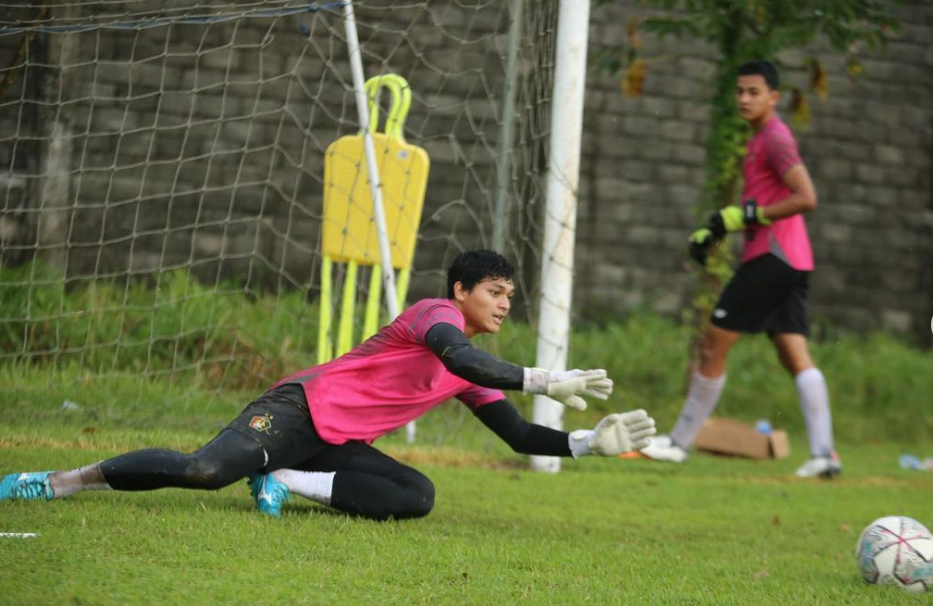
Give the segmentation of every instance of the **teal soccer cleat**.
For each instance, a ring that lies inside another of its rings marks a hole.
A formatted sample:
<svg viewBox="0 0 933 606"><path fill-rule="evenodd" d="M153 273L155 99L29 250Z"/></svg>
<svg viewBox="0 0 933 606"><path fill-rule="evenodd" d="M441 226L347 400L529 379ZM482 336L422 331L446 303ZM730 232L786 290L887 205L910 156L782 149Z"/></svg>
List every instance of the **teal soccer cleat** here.
<svg viewBox="0 0 933 606"><path fill-rule="evenodd" d="M282 507L289 499L290 492L287 486L270 474L254 474L249 476L247 481L251 492L261 513L280 518Z"/></svg>
<svg viewBox="0 0 933 606"><path fill-rule="evenodd" d="M54 496L54 492L49 483L48 478L50 471L44 472L20 473L5 475L0 482L0 501L7 500L51 500Z"/></svg>

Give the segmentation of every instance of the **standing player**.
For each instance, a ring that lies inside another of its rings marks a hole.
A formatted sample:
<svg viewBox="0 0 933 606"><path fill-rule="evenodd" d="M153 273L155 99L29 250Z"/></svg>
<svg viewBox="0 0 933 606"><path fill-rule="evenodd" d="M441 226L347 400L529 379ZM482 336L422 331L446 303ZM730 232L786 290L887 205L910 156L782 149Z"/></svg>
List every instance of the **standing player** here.
<svg viewBox="0 0 933 606"><path fill-rule="evenodd" d="M526 422L499 389L545 395L581 411L586 406L581 394L607 400L614 386L604 370L553 372L514 365L474 348L469 339L478 333L497 332L510 310L513 268L502 256L486 250L460 254L448 271L448 299L422 299L381 331L340 358L285 378L251 404L213 440L191 455L160 449L139 450L71 471L9 474L0 481L0 499L49 499L66 497L83 490L149 490L167 487L219 489L247 476L260 511L277 517L292 492L351 514L376 519L424 517L434 505L434 486L426 476L371 447L373 440L408 423L453 396L464 402L484 424L518 452L554 456L615 455L646 447L655 423L643 410L608 415L593 429L568 433Z"/></svg>
<svg viewBox="0 0 933 606"><path fill-rule="evenodd" d="M723 292L701 344L699 370L694 376L682 412L670 436L657 436L643 453L653 459L680 463L687 459L688 451L702 425L716 405L726 382L725 364L728 351L743 333L767 332L782 364L794 378L808 433L811 458L795 472L798 477L833 477L843 469L834 448L828 392L824 377L811 360L807 344L807 298L809 273L815 268L803 214L816 208L817 198L809 173L801 160L793 134L774 111L779 99L778 72L769 61L754 61L738 67L736 98L741 116L748 121L754 132L743 163L743 207L730 206L711 216L708 225L690 235L691 254L704 264L708 248L730 232L745 231L743 262Z"/></svg>

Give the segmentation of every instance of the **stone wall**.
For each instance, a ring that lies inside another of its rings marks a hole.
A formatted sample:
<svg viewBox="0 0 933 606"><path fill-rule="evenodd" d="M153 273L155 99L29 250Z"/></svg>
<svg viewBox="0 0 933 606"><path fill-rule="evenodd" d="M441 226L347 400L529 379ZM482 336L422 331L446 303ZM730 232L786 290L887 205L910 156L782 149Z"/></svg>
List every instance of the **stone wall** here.
<svg viewBox="0 0 933 606"><path fill-rule="evenodd" d="M11 76L0 103L0 247L4 263L19 263L37 256L67 267L71 284L101 276L150 278L173 268L191 268L205 281L233 278L252 288L301 287L316 297L324 184L324 164L328 146L342 136L357 134L359 125L343 20L339 12L232 20L212 25L177 23L144 29L107 29L36 35L24 46L25 35L0 37L0 77ZM440 292L443 269L460 249L491 245L506 36L509 27L508 4L472 7L452 2L396 7L394 2L362 3L356 13L366 75L394 72L408 79L414 97L405 127L407 141L425 148L432 162L422 218L414 295ZM547 123L554 11L549 3L528 10L521 54L509 198L525 201L510 212L513 257L534 259L535 216ZM89 18L76 7L52 19L58 27ZM18 18L30 19L37 9L23 8Z"/></svg>
<svg viewBox="0 0 933 606"><path fill-rule="evenodd" d="M895 8L903 24L886 51L859 52L866 74L853 82L847 75L845 61L824 44L782 55L784 82L809 90L805 59L816 56L829 72L829 97L823 102L810 95L812 115L808 130L795 128L802 156L817 187L819 206L807 219L818 268L810 285L813 317L858 330L884 328L930 342L930 320L933 315L933 98L933 4L917 0ZM673 314L688 304L696 277L685 255L685 238L701 220L690 209L700 196L708 107L700 102L712 73L712 50L700 43L680 42L662 45L645 35L643 55L667 57L650 64L644 94L639 100L621 97L618 76L594 75L588 84L585 144L578 246L579 271L576 302L600 309L623 309L639 305ZM624 25L640 11L633 3L618 2L592 11L591 50L624 40ZM780 112L790 122L785 99Z"/></svg>
<svg viewBox="0 0 933 606"><path fill-rule="evenodd" d="M316 295L324 153L329 142L358 128L341 18L327 14L238 21L208 27L178 24L139 32L104 30L66 36L39 34L27 48L27 65L17 59L22 37L0 36L0 70L15 75L0 102L0 263L19 263L37 254L67 264L72 281L102 275L147 277L175 267L191 267L205 280L234 277L249 286L303 288ZM830 97L813 102L810 128L795 131L819 195L819 208L807 218L819 268L812 283L812 314L855 330L885 328L928 342L933 303L933 153L933 3L909 0L895 7L903 25L888 49L859 53L867 74L850 82L843 61L822 44L782 56L785 82L807 88L806 57L817 56L829 71ZM645 34L643 54L666 57L651 64L643 97L629 100L620 95L619 76L592 71L588 76L578 232L574 312L582 318L644 307L675 315L688 304L696 276L685 255L685 238L700 220L691 210L700 193L708 108L701 102L713 67L711 48L699 42L658 43ZM358 18L367 74L394 71L411 81L415 98L405 131L408 140L427 149L433 163L416 258L412 296L438 295L442 288L442 270L460 249L491 245L509 2L478 8L440 1L396 10L384 2L362 4ZM530 3L521 52L517 126L510 191L509 255L520 263L522 298L533 299L536 286L544 156L547 139L556 2ZM633 0L592 7L590 51L623 39L628 19L640 13ZM66 145L55 148L55 126Z"/></svg>

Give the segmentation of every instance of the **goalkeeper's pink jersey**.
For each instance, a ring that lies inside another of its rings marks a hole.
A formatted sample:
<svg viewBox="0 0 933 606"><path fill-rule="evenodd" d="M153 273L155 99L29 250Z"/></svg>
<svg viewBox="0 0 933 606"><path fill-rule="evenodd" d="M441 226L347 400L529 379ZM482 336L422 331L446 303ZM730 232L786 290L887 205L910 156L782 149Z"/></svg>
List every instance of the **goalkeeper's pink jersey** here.
<svg viewBox="0 0 933 606"><path fill-rule="evenodd" d="M782 180L782 176L794 166L802 164L795 139L789 128L775 114L749 142L743 165L744 185L742 201L754 200L762 207L779 202L791 196L792 192ZM814 269L813 254L804 219L800 213L775 221L770 225L751 225L746 229L743 262L771 253L780 258L797 270L810 271Z"/></svg>
<svg viewBox="0 0 933 606"><path fill-rule="evenodd" d="M449 299L425 299L416 303L399 315L397 319L369 339L341 357L324 364L306 369L278 382L276 386L287 383L301 383L303 387L316 431L325 442L338 445L351 441L373 442L376 438L405 425L446 400L456 397L473 409L505 398L501 391L480 387L450 373L425 343L425 334L437 323L447 323L464 330L465 322L461 312Z"/></svg>

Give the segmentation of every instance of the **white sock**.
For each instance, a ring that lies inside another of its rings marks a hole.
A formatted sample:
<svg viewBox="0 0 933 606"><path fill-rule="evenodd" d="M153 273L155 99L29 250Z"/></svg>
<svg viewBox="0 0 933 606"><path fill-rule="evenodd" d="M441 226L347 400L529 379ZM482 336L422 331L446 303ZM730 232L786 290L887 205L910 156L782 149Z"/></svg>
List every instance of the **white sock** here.
<svg viewBox="0 0 933 606"><path fill-rule="evenodd" d="M69 471L53 472L49 477L49 483L53 490L55 498L64 498L85 490L113 490L105 480L100 469L100 462Z"/></svg>
<svg viewBox="0 0 933 606"><path fill-rule="evenodd" d="M716 378L708 378L695 371L688 393L684 407L676 424L670 435L673 443L685 449L689 449L704 422L718 403L726 381L726 374Z"/></svg>
<svg viewBox="0 0 933 606"><path fill-rule="evenodd" d="M809 368L796 375L795 382L808 434L811 456L818 457L829 456L833 451L833 434L828 389L823 375L818 368Z"/></svg>
<svg viewBox="0 0 933 606"><path fill-rule="evenodd" d="M330 505L335 472L309 472L286 469L280 469L273 472L274 477L285 484L291 492L320 503Z"/></svg>

